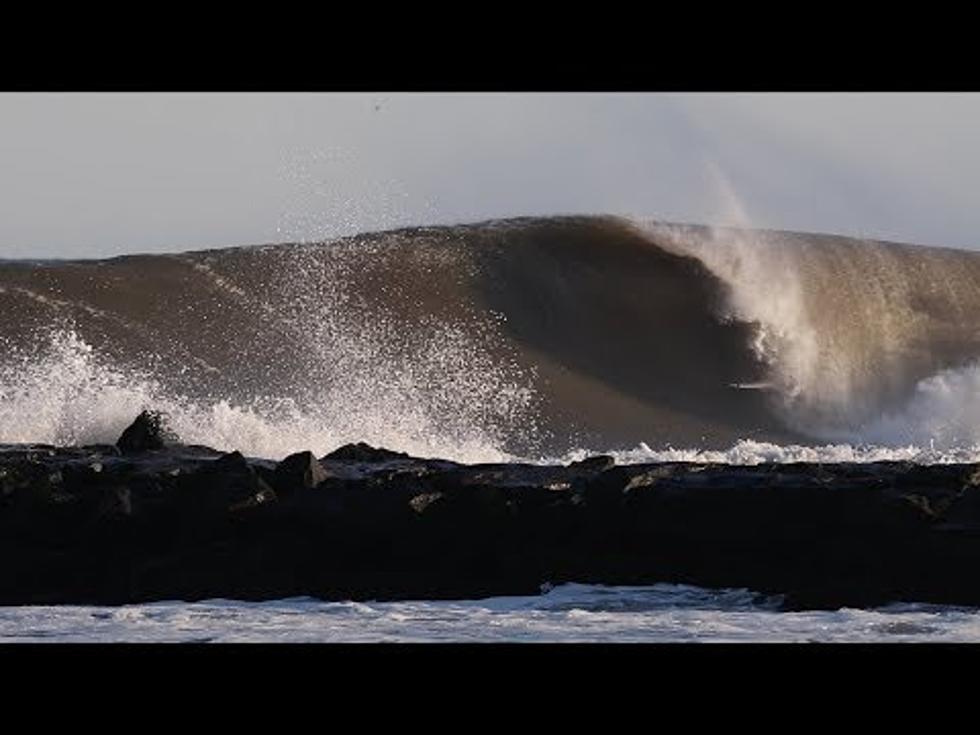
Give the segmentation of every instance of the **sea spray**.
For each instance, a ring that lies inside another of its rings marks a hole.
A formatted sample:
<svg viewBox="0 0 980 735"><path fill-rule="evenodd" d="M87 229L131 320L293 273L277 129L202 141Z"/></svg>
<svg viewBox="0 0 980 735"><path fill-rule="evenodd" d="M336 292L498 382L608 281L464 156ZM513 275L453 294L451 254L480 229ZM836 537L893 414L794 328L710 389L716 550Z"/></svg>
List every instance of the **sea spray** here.
<svg viewBox="0 0 980 735"><path fill-rule="evenodd" d="M579 448L619 452L689 452L738 460L798 447L851 447L824 452L875 458L876 447L929 460L932 452L969 452L979 439L980 254L796 233L644 223L608 217L555 217L371 233L329 242L251 247L94 261L4 262L0 272L0 442L76 443L113 441L142 406L170 411L185 440L275 458L301 447L324 453L347 441L362 441L416 454L474 461L565 456Z"/></svg>
<svg viewBox="0 0 980 735"><path fill-rule="evenodd" d="M975 309L980 298L980 262L974 255L955 251L817 236L726 228L695 228L652 224L644 227L659 243L702 261L728 288L727 308L718 317L754 324L753 350L768 367L773 405L788 424L815 437L846 441L905 442L937 441L944 446L977 441L980 409L975 397L974 362L980 352L980 326Z"/></svg>
<svg viewBox="0 0 980 735"><path fill-rule="evenodd" d="M467 433L447 431L428 416L425 405L413 403L408 396L379 396L373 404L356 405L364 394L347 394L343 404L330 400L328 388L321 404L279 396L257 396L245 404L222 398L204 399L169 390L160 379L147 372L114 366L72 331L55 330L47 335L48 342L28 355L21 354L0 366L0 443L39 443L63 446L114 442L140 409L152 408L166 413L171 427L184 443L203 444L224 450L236 449L250 455L277 459L304 447L322 455L347 442L364 441L421 456L440 456L466 461L502 461L509 458L476 426ZM409 393L414 389L408 376L403 376L400 389Z"/></svg>

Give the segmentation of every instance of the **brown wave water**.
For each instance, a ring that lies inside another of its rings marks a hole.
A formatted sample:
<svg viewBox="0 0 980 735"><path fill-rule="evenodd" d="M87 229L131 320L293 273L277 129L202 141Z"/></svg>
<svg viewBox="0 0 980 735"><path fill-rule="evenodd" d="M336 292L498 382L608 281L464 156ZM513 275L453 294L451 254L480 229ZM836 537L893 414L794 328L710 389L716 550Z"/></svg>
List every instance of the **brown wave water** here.
<svg viewBox="0 0 980 735"><path fill-rule="evenodd" d="M370 233L326 243L261 246L165 255L136 255L97 261L2 262L0 270L0 440L60 443L112 440L143 403L168 409L185 439L273 456L306 446L325 452L343 442L363 440L413 452L472 460L560 454L577 447L682 446L721 449L741 439L804 443L834 437L910 438L922 442L921 427L937 420L935 398L973 389L969 376L952 387L946 371L969 370L980 353L980 254L822 236L645 223L608 217L555 217Z"/></svg>

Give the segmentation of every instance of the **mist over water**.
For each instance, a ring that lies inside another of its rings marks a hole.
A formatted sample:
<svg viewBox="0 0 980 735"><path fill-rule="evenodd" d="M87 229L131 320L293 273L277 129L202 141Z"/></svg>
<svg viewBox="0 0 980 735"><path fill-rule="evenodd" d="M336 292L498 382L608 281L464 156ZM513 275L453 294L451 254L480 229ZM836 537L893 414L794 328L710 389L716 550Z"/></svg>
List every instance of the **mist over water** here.
<svg viewBox="0 0 980 735"><path fill-rule="evenodd" d="M980 256L970 253L821 236L595 218L551 218L372 233L327 243L235 249L85 262L0 265L0 443L111 444L143 406L164 410L182 440L274 459L307 448L321 455L347 442L361 441L419 455L466 461L567 460L609 450L622 462L681 460L715 462L910 460L920 462L971 461L980 455Z"/></svg>

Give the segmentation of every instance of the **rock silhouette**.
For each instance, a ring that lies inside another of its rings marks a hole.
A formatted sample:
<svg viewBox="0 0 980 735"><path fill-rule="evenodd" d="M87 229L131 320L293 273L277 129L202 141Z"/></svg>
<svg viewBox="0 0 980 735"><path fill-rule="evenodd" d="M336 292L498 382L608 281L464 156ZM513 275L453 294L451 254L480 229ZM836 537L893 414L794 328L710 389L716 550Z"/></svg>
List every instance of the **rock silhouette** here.
<svg viewBox="0 0 980 735"><path fill-rule="evenodd" d="M153 439L154 425L143 413L115 447L0 446L0 604L111 604L170 599L234 598L256 600L308 595L325 599L445 599L536 593L542 585L569 582L616 584L687 583L710 587L739 587L782 596L787 609L869 606L895 601L980 605L980 472L975 465L920 466L908 463L730 465L677 463L618 466L607 456L563 466L516 464L465 465L354 445L320 459L304 451L277 462Z"/></svg>
<svg viewBox="0 0 980 735"><path fill-rule="evenodd" d="M153 411L142 411L131 425L126 428L118 440L116 445L123 454L131 454L145 451L162 449L169 444L176 443L177 438L167 426L166 418L162 413Z"/></svg>

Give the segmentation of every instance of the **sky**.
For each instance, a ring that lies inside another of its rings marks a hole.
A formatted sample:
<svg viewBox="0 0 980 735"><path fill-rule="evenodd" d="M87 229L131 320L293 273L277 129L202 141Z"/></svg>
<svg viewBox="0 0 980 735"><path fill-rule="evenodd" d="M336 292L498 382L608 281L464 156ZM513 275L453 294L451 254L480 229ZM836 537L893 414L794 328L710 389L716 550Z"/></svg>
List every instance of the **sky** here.
<svg viewBox="0 0 980 735"><path fill-rule="evenodd" d="M93 94L0 94L0 258L87 257L317 239L408 225L463 222L522 215L609 213L689 223L750 225L980 249L980 94L634 94L379 94L351 94Z"/></svg>

